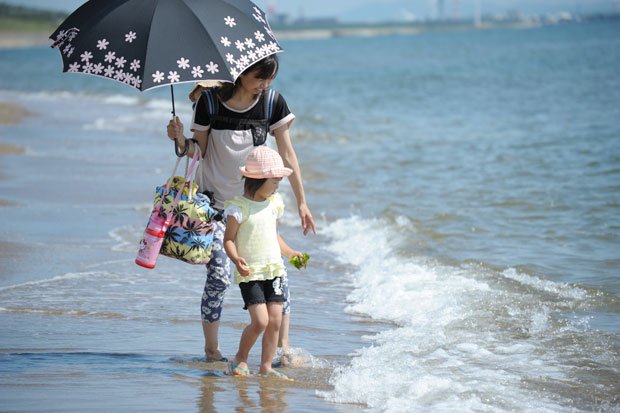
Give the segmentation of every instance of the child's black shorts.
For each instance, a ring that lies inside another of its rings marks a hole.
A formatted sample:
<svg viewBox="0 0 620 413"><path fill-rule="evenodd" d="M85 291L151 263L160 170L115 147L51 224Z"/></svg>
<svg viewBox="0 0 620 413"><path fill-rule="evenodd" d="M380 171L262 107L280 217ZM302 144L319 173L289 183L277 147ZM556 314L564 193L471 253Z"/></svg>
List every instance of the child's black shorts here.
<svg viewBox="0 0 620 413"><path fill-rule="evenodd" d="M276 278L269 280L252 281L240 283L239 285L243 299L245 304L243 308L247 310L248 306L255 304L258 304L272 302L285 302L282 280L281 276Z"/></svg>

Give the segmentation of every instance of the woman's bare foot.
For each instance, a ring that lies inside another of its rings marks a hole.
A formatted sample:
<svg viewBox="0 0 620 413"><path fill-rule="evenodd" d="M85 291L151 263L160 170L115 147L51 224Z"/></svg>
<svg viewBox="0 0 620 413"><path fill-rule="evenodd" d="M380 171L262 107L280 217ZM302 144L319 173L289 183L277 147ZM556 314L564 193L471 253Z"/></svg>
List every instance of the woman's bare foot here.
<svg viewBox="0 0 620 413"><path fill-rule="evenodd" d="M206 361L209 362L227 362L228 360L225 356L224 358L219 350L220 349L213 351L209 351L205 349L206 357Z"/></svg>

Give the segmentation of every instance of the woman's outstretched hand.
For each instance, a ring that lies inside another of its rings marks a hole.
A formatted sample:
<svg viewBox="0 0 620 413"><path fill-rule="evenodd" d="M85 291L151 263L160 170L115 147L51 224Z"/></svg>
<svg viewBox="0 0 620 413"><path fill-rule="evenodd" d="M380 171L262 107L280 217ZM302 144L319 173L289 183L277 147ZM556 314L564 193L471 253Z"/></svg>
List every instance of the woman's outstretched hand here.
<svg viewBox="0 0 620 413"><path fill-rule="evenodd" d="M303 231L303 235L307 235L310 230L316 235L316 227L310 210L306 204L299 205L299 215L301 219L301 224Z"/></svg>

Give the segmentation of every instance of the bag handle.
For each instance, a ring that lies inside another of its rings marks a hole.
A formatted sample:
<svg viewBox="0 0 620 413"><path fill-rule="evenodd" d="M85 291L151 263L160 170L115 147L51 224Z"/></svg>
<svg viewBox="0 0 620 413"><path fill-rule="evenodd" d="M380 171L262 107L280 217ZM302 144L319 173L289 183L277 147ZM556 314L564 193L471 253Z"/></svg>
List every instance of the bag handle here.
<svg viewBox="0 0 620 413"><path fill-rule="evenodd" d="M195 173L197 169L196 167L201 155L200 147L196 144L194 144L195 150L191 163L188 168L187 163L189 163L189 157L187 160L183 185L177 193L173 202L170 207L173 208L178 204L184 188L189 182L188 188L191 188L191 181L187 180ZM168 183L164 185L165 191L163 192L160 200L156 208L161 214L161 209L164 200L166 196L170 193L171 185L169 187ZM181 160L184 157L177 157L173 171L171 176L168 182L172 183ZM191 194L187 193L191 196Z"/></svg>
<svg viewBox="0 0 620 413"><path fill-rule="evenodd" d="M199 145L195 145L194 155L192 159L191 163L185 174L183 186L178 190L175 198L170 208L174 208L178 203L182 194L184 187L187 186L188 188L188 200L191 195L189 191L191 187L191 182L193 182L188 179L194 174L201 152L198 146Z"/></svg>

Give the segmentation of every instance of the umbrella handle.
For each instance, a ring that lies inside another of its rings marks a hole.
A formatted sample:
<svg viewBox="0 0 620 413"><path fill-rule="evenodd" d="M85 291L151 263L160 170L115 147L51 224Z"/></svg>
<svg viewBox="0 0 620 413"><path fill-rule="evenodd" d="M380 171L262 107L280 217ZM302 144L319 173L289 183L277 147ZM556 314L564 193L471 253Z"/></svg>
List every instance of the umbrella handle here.
<svg viewBox="0 0 620 413"><path fill-rule="evenodd" d="M186 155L188 151L189 147L189 140L190 139L186 140L186 145L183 151L181 152L179 149L178 142L176 138L174 140L175 152L178 157L182 157Z"/></svg>

